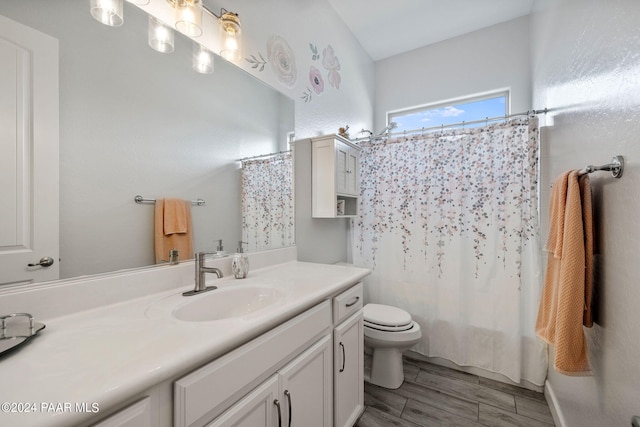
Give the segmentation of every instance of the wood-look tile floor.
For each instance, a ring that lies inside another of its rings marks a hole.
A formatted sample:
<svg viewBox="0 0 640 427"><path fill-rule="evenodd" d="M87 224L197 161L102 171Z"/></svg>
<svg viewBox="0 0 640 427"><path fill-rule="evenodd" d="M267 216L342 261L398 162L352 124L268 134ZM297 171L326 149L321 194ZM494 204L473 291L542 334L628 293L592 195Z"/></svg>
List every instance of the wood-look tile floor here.
<svg viewBox="0 0 640 427"><path fill-rule="evenodd" d="M404 358L405 381L399 389L391 390L365 383L365 410L355 427L384 427L388 426L427 427L435 426L546 427L554 426L554 421L543 394L421 361Z"/></svg>

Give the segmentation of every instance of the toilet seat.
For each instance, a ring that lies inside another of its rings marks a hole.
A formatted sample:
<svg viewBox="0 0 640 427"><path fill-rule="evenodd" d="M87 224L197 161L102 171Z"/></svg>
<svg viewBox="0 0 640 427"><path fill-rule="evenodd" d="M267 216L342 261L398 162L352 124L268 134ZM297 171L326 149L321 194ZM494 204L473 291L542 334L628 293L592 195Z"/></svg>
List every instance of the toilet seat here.
<svg viewBox="0 0 640 427"><path fill-rule="evenodd" d="M389 332L400 332L410 330L414 325L411 316L408 312L399 308L380 304L368 304L363 308L364 322L364 326L372 329Z"/></svg>

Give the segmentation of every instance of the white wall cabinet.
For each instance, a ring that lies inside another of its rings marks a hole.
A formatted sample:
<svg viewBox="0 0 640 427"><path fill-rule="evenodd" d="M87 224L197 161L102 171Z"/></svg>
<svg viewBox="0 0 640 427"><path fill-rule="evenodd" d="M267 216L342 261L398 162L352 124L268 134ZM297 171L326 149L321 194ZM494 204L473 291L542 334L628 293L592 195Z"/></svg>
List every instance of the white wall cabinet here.
<svg viewBox="0 0 640 427"><path fill-rule="evenodd" d="M360 148L346 139L333 134L312 139L312 217L319 218L352 217L357 215L359 194L359 181L358 160Z"/></svg>

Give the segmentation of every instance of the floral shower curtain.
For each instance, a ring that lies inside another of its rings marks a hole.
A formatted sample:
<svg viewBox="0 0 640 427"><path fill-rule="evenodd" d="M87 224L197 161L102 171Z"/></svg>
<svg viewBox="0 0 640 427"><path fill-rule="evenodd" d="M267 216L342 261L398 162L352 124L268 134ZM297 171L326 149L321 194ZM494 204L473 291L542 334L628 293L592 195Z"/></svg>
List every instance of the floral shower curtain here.
<svg viewBox="0 0 640 427"><path fill-rule="evenodd" d="M242 161L242 195L241 199L242 229L242 240L248 243L247 248L252 251L294 245L294 227L293 174L291 153L287 152L266 158L247 160Z"/></svg>
<svg viewBox="0 0 640 427"><path fill-rule="evenodd" d="M546 346L535 337L534 327L540 288L537 199L538 140L537 119L523 117L478 128L449 130L391 139L383 142L362 144L360 216L353 222L353 262L371 268L373 272L366 281L365 292L367 301L397 306L407 310L422 327L423 337L413 350L431 357L442 357L462 366L473 366L504 375L518 383L524 380L542 386L546 375Z"/></svg>

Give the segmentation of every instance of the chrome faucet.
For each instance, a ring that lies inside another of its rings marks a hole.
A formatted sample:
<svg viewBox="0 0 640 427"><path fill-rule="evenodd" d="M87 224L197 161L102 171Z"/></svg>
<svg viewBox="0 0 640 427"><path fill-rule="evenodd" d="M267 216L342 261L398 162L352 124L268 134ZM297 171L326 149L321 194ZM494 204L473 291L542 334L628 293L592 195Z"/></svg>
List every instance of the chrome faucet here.
<svg viewBox="0 0 640 427"><path fill-rule="evenodd" d="M213 267L204 267L205 256L215 253L197 252L195 259L195 289L183 293L184 296L190 296L209 291L217 289L217 286L205 286L205 273L215 273L219 279L224 276L220 269Z"/></svg>

